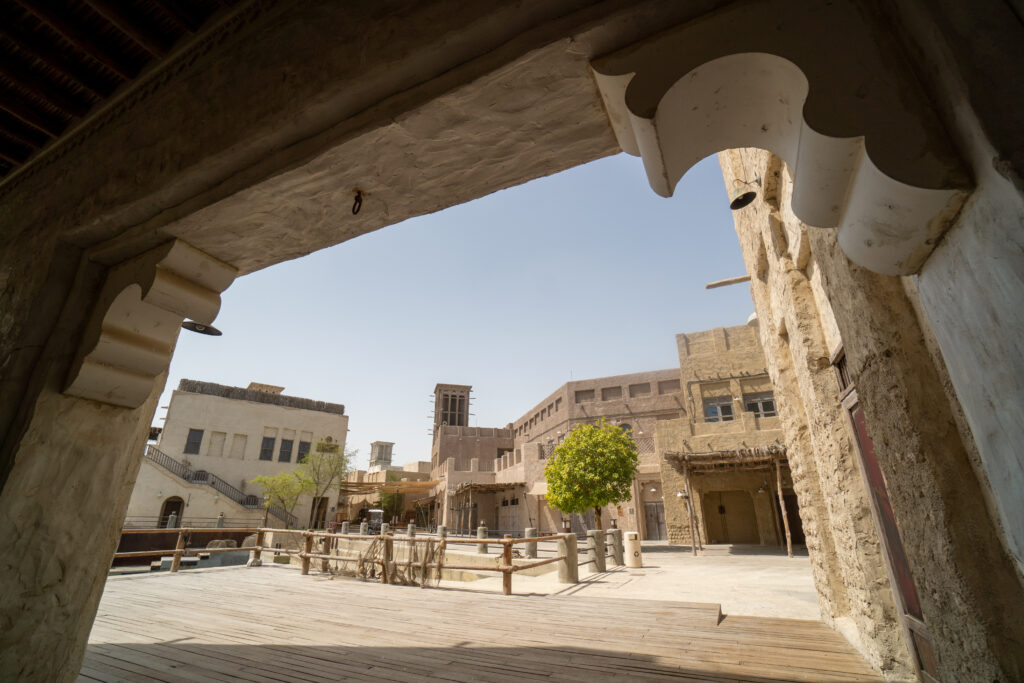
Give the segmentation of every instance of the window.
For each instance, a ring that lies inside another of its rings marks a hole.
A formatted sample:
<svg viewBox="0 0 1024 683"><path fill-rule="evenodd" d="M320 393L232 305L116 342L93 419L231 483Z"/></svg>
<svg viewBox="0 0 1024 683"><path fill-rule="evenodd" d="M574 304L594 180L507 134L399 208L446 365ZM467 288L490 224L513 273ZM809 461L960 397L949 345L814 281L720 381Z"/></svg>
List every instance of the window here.
<svg viewBox="0 0 1024 683"><path fill-rule="evenodd" d="M756 417L773 417L777 415L773 392L763 392L761 393L744 395L743 400L746 410L755 413Z"/></svg>
<svg viewBox="0 0 1024 683"><path fill-rule="evenodd" d="M732 401L732 397L718 397L704 399L704 413L706 422L718 422L730 421L734 419Z"/></svg>
<svg viewBox="0 0 1024 683"><path fill-rule="evenodd" d="M556 412L561 409L560 408L562 402L562 398L557 398L554 405L555 405L555 410Z"/></svg>
<svg viewBox="0 0 1024 683"><path fill-rule="evenodd" d="M575 402L580 403L586 401L593 401L595 398L595 392L592 388L591 390L579 390L575 392Z"/></svg>
<svg viewBox="0 0 1024 683"><path fill-rule="evenodd" d="M631 438L633 437L632 429L631 425L627 423L619 424L620 429Z"/></svg>
<svg viewBox="0 0 1024 683"><path fill-rule="evenodd" d="M184 449L184 454L199 454L204 431L200 429L189 429L189 430Z"/></svg>
<svg viewBox="0 0 1024 683"><path fill-rule="evenodd" d="M279 462L291 462L293 446L293 440L289 439L282 439L279 452Z"/></svg>
<svg viewBox="0 0 1024 683"><path fill-rule="evenodd" d="M622 395L622 386L616 386L614 387L606 387L601 389L601 400L605 401L617 399L621 399Z"/></svg>
<svg viewBox="0 0 1024 683"><path fill-rule="evenodd" d="M651 394L651 387L650 383L642 383L638 384L629 385L629 396L632 398Z"/></svg>
<svg viewBox="0 0 1024 683"><path fill-rule="evenodd" d="M297 462L302 463L306 455L310 452L311 444L309 441L300 441L298 445Z"/></svg>
<svg viewBox="0 0 1024 683"><path fill-rule="evenodd" d="M679 392L680 390L680 380L676 379L671 380L663 380L658 382L658 392L663 395L665 394Z"/></svg>
<svg viewBox="0 0 1024 683"><path fill-rule="evenodd" d="M259 459L269 461L273 459L273 453L277 438L265 436L262 441Z"/></svg>

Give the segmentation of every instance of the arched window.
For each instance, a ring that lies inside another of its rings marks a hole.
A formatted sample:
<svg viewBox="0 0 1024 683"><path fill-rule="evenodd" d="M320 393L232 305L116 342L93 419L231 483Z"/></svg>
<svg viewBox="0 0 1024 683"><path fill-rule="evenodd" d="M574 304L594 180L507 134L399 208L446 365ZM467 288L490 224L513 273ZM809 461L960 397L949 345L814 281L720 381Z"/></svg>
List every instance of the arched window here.
<svg viewBox="0 0 1024 683"><path fill-rule="evenodd" d="M176 515L176 524L180 527L184 505L184 501L180 497L174 496L165 500L161 508L160 516L158 522L159 528L167 528L169 520L172 515Z"/></svg>
<svg viewBox="0 0 1024 683"><path fill-rule="evenodd" d="M634 434L633 434L631 425L627 423L623 423L618 426L624 433L631 438L634 438Z"/></svg>

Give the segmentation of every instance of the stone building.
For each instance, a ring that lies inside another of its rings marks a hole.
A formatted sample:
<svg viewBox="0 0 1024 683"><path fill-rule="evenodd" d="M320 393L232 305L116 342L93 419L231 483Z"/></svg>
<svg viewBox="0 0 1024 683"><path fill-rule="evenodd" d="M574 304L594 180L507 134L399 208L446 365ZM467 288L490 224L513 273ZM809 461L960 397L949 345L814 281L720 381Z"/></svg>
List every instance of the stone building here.
<svg viewBox="0 0 1024 683"><path fill-rule="evenodd" d="M371 443L371 449L368 468L368 472L386 471L392 467L392 454L394 443L390 442L375 441Z"/></svg>
<svg viewBox="0 0 1024 683"><path fill-rule="evenodd" d="M431 480L431 463L427 461L417 461L400 466L390 465L390 448L381 448L379 452L386 452L388 463L385 468L382 457L377 457L375 466L374 447L380 445L389 447L394 445L389 442L372 442L371 447L371 465L369 470L351 470L346 475L346 488L353 491L339 496L334 521L338 522L349 521L353 522L361 520L367 510L377 506L380 501L381 492L374 490L365 493L358 490L389 482L425 482ZM426 493L403 493L401 498L402 508L398 516L398 523L413 522L419 525L425 525L426 518L420 519L419 515L422 508L421 501L426 498Z"/></svg>
<svg viewBox="0 0 1024 683"><path fill-rule="evenodd" d="M1019 126L1024 38L1019 3L996 0L906 0L890 3L804 0L479 3L426 0L390 12L378 2L227 2L192 7L184 21L154 2L148 25L168 49L147 50L84 4L68 4L57 19L33 2L12 11L3 57L21 61L19 87L3 75L4 117L0 177L0 544L11 561L1 564L0 677L59 681L75 678L182 322L214 323L226 288L238 277L390 225L625 150L642 156L651 188L666 197L693 163L718 151L756 147L785 160L785 193L770 195L767 157L728 173L727 188L764 198L746 209L759 217L765 258L756 243L746 255L751 270L793 292L821 283L815 311L831 308L843 348L836 360L856 402L819 418L811 401L780 415L784 427L803 415L806 443L853 438L837 430L851 414L863 452L872 449L907 561L898 579L913 578L927 635L910 650L886 561L881 548L870 496L838 448L799 463L787 434L796 491L823 556L818 586L826 614L892 678L923 664L944 680L1024 679L1024 522L1023 489L1024 293L1024 130ZM770 310L753 282L769 370L779 393L822 391L832 358L825 335L804 337L815 321ZM782 231L771 229L769 195L778 197ZM105 65L89 54L90 46L104 45Z"/></svg>
<svg viewBox="0 0 1024 683"><path fill-rule="evenodd" d="M126 525L166 525L169 514L175 513L179 522L196 525L213 525L219 515L239 527L263 521L264 512L261 488L249 482L257 476L271 476L293 468L317 441L329 439L344 449L349 421L342 405L282 394L284 388L252 382L247 389L184 378L172 393L164 426L156 443L147 447L127 508ZM327 499L317 500L313 517L314 502L307 496L298 503L293 515L274 506L267 515L271 525L304 525L309 521L319 526L327 519L331 502Z"/></svg>
<svg viewBox="0 0 1024 683"><path fill-rule="evenodd" d="M657 423L657 441L670 543L688 545L696 541L691 532L691 507L694 524L701 542L770 545L785 543L783 529L790 527L797 543L803 543L802 528L785 458L786 446L777 411L775 390L768 373L758 337L756 317L747 325L676 335L680 364L680 377L687 414ZM780 467L784 489L783 500L788 502L785 510L780 510L775 467Z"/></svg>

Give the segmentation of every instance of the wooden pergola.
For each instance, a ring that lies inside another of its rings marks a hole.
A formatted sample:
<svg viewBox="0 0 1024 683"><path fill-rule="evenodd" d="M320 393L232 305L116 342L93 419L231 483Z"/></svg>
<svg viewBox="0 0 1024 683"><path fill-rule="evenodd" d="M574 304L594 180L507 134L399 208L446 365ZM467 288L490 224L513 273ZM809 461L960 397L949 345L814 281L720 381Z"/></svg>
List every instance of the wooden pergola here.
<svg viewBox="0 0 1024 683"><path fill-rule="evenodd" d="M695 510L692 498L691 472L702 472L753 470L775 470L777 493L785 534L788 556L793 557L791 535L782 488L781 466L783 461L787 461L787 450L784 444L770 444L761 446L701 452L672 451L664 453L666 460L679 472L683 475L687 491L686 502L689 518L693 552L695 556L699 545L702 548L698 527L695 522Z"/></svg>

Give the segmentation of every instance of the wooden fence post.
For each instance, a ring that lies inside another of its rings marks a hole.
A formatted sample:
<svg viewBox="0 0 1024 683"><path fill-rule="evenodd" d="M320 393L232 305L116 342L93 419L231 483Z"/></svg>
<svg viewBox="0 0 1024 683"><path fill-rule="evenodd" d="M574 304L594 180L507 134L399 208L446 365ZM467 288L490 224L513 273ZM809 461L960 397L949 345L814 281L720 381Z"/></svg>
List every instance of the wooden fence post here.
<svg viewBox="0 0 1024 683"><path fill-rule="evenodd" d="M502 586L504 595L510 595L512 588L512 544L509 542L503 543L502 562L505 567L503 571L503 577ZM512 534L506 534L504 537L506 541L512 541Z"/></svg>
<svg viewBox="0 0 1024 683"><path fill-rule="evenodd" d="M574 584L578 582L577 536L573 533L559 534L557 542L557 549L558 555L565 558L562 562L558 563L558 578L560 583L567 583Z"/></svg>
<svg viewBox="0 0 1024 683"><path fill-rule="evenodd" d="M309 554L312 552L313 536L311 532L307 531L305 534L304 543L304 549L302 557L302 567L301 571L302 575L308 575L310 566L310 559Z"/></svg>
<svg viewBox="0 0 1024 683"><path fill-rule="evenodd" d="M184 532L179 530L175 550L170 569L171 572L177 572L179 569L185 543L184 538Z"/></svg>
<svg viewBox="0 0 1024 683"><path fill-rule="evenodd" d="M393 553L393 537L389 536L385 536L384 539L382 579L382 583L390 583L393 579L391 568Z"/></svg>

